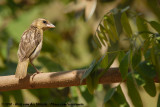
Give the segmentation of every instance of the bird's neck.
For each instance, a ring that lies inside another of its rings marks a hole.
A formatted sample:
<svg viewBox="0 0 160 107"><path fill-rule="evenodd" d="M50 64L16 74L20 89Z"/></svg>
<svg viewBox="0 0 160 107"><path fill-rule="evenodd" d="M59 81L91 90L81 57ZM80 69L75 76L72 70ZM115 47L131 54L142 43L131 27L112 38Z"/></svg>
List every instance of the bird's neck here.
<svg viewBox="0 0 160 107"><path fill-rule="evenodd" d="M37 27L32 25L29 27L32 29L37 29Z"/></svg>
<svg viewBox="0 0 160 107"><path fill-rule="evenodd" d="M43 40L43 29L38 28L34 26L30 26L30 29L34 29L36 31L40 32L42 42Z"/></svg>
<svg viewBox="0 0 160 107"><path fill-rule="evenodd" d="M30 29L34 29L40 31L43 36L43 29L33 26L30 26Z"/></svg>

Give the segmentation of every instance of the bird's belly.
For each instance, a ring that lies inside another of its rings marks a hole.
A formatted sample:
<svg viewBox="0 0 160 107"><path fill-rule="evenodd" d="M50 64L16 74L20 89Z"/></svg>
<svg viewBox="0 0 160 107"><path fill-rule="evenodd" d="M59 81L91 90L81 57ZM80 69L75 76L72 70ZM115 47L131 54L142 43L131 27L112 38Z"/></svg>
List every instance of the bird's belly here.
<svg viewBox="0 0 160 107"><path fill-rule="evenodd" d="M30 59L31 61L35 59L39 54L41 50L42 46L42 40L35 50L30 57Z"/></svg>

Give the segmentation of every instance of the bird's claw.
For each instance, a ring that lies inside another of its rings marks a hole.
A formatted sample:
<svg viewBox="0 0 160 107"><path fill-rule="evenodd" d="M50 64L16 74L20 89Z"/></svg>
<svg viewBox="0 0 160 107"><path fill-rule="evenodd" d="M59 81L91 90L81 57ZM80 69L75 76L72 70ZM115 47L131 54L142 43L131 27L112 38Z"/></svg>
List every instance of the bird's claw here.
<svg viewBox="0 0 160 107"><path fill-rule="evenodd" d="M38 69L32 76L32 81L34 77L34 76L40 73L41 73L43 72L39 72Z"/></svg>
<svg viewBox="0 0 160 107"><path fill-rule="evenodd" d="M35 72L38 74L43 72L37 71Z"/></svg>

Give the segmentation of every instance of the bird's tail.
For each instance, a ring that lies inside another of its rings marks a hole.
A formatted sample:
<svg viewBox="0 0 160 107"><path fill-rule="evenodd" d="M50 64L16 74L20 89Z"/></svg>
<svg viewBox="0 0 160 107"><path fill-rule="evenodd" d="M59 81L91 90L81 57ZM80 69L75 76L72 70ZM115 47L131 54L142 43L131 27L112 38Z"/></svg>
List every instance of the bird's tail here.
<svg viewBox="0 0 160 107"><path fill-rule="evenodd" d="M19 61L17 67L15 75L16 78L23 79L25 76L26 78L27 73L28 63L29 63L29 59L26 60L21 62L22 61Z"/></svg>

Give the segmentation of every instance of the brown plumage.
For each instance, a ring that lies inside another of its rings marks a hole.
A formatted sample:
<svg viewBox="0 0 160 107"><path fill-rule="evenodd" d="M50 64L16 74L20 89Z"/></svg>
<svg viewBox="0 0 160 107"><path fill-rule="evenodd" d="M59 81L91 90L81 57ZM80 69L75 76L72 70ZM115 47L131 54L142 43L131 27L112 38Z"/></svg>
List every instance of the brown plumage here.
<svg viewBox="0 0 160 107"><path fill-rule="evenodd" d="M23 79L25 76L26 78L27 73L28 63L30 62L37 72L38 74L39 72L33 64L33 60L37 57L40 52L42 47L43 37L43 31L46 29L50 28L54 28L55 26L45 19L40 18L35 20L34 20L29 29L24 32L22 36L19 44L18 55L18 63L15 75L16 78Z"/></svg>

